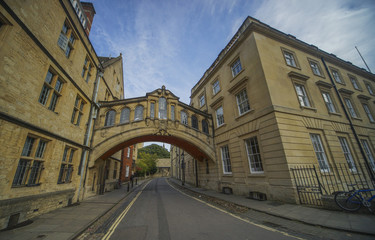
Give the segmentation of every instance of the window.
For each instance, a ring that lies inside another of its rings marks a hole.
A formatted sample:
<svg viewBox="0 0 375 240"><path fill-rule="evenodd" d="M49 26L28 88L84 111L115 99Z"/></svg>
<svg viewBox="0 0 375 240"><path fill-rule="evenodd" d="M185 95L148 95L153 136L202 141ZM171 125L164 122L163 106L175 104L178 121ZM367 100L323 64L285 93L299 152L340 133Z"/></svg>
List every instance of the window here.
<svg viewBox="0 0 375 240"><path fill-rule="evenodd" d="M121 112L120 119L120 123L129 123L130 119L130 109L128 108L123 108Z"/></svg>
<svg viewBox="0 0 375 240"><path fill-rule="evenodd" d="M196 129L198 129L198 120L196 116L194 114L191 118L192 123L192 127Z"/></svg>
<svg viewBox="0 0 375 240"><path fill-rule="evenodd" d="M199 99L199 106L201 107L205 105L205 95L201 95Z"/></svg>
<svg viewBox="0 0 375 240"><path fill-rule="evenodd" d="M16 171L13 181L12 186L35 186L40 184L40 179L42 171L44 168L44 153L47 145L47 141L36 137L27 136L21 155Z"/></svg>
<svg viewBox="0 0 375 240"><path fill-rule="evenodd" d="M50 70L48 70L42 90L38 102L45 106L49 105L48 106L48 110L55 111L58 100L58 99L61 95L62 85L63 87L63 81L55 74Z"/></svg>
<svg viewBox="0 0 375 240"><path fill-rule="evenodd" d="M295 87L300 105L303 107L309 107L311 106L309 100L304 86L300 84L295 84Z"/></svg>
<svg viewBox="0 0 375 240"><path fill-rule="evenodd" d="M150 105L150 118L153 119L155 118L155 103L151 102Z"/></svg>
<svg viewBox="0 0 375 240"><path fill-rule="evenodd" d="M367 156L367 160L368 160L373 170L375 170L375 162L373 154L367 141L368 140L362 139L361 142L363 146L365 152Z"/></svg>
<svg viewBox="0 0 375 240"><path fill-rule="evenodd" d="M240 116L241 115L249 111L250 110L250 106L248 100L246 89L243 89L240 93L236 95L237 103Z"/></svg>
<svg viewBox="0 0 375 240"><path fill-rule="evenodd" d="M60 48L64 50L66 57L70 58L69 57L70 55L74 45L74 43L76 39L73 33L72 29L69 25L67 21L65 21L62 28L58 41L58 46L59 44Z"/></svg>
<svg viewBox="0 0 375 240"><path fill-rule="evenodd" d="M202 131L207 134L209 134L208 124L206 120L204 118L202 121Z"/></svg>
<svg viewBox="0 0 375 240"><path fill-rule="evenodd" d="M106 114L105 125L103 126L113 126L115 123L116 111L112 110L111 110L107 112Z"/></svg>
<svg viewBox="0 0 375 240"><path fill-rule="evenodd" d="M349 78L353 86L356 90L361 90L361 89L358 82L356 78L352 76L349 76Z"/></svg>
<svg viewBox="0 0 375 240"><path fill-rule="evenodd" d="M129 146L127 149L127 158L130 158L130 152L131 150Z"/></svg>
<svg viewBox="0 0 375 240"><path fill-rule="evenodd" d="M113 179L116 179L117 175L118 164L116 161L114 164L113 177Z"/></svg>
<svg viewBox="0 0 375 240"><path fill-rule="evenodd" d="M212 86L213 88L213 94L215 95L220 91L220 87L219 82L217 79L213 84Z"/></svg>
<svg viewBox="0 0 375 240"><path fill-rule="evenodd" d="M283 48L283 54L287 65L294 67L297 67L296 59L294 53L290 51L284 50Z"/></svg>
<svg viewBox="0 0 375 240"><path fill-rule="evenodd" d="M85 103L80 96L77 95L74 106L72 115L71 122L72 123L78 126L80 125L80 122L83 114L83 110Z"/></svg>
<svg viewBox="0 0 375 240"><path fill-rule="evenodd" d="M187 113L183 111L181 111L181 123L185 125L188 125L188 120Z"/></svg>
<svg viewBox="0 0 375 240"><path fill-rule="evenodd" d="M175 119L175 106L173 105L171 105L171 120L174 121Z"/></svg>
<svg viewBox="0 0 375 240"><path fill-rule="evenodd" d="M221 154L223 166L223 170L224 174L230 174L232 173L231 166L229 151L227 144L226 146L222 147L221 148Z"/></svg>
<svg viewBox="0 0 375 240"><path fill-rule="evenodd" d="M322 92L322 95L328 110L331 113L336 113L335 105L334 105L330 95L328 92Z"/></svg>
<svg viewBox="0 0 375 240"><path fill-rule="evenodd" d="M263 169L261 157L260 153L259 146L257 139L257 137L253 137L246 140L245 141L248 158L249 164L250 169L251 173L263 173Z"/></svg>
<svg viewBox="0 0 375 240"><path fill-rule="evenodd" d="M370 122L374 122L374 119L372 114L370 110L368 105L364 103L363 102L363 107L370 121Z"/></svg>
<svg viewBox="0 0 375 240"><path fill-rule="evenodd" d="M339 72L338 71L338 70L331 69L333 77L337 83L344 84L344 83Z"/></svg>
<svg viewBox="0 0 375 240"><path fill-rule="evenodd" d="M138 105L135 109L135 113L134 120L135 121L143 120L143 113L144 109L142 105Z"/></svg>
<svg viewBox="0 0 375 240"><path fill-rule="evenodd" d="M371 85L369 83L365 83L366 87L368 91L371 95L374 95L374 92Z"/></svg>
<svg viewBox="0 0 375 240"><path fill-rule="evenodd" d="M218 127L224 124L224 119L223 110L222 106L220 107L216 110L217 128Z"/></svg>
<svg viewBox="0 0 375 240"><path fill-rule="evenodd" d="M84 63L81 75L85 80L87 82L89 82L89 80L91 76L92 72L91 74L92 65L89 59L87 58L89 57L86 57Z"/></svg>
<svg viewBox="0 0 375 240"><path fill-rule="evenodd" d="M75 149L71 148L66 146L64 150L60 171L58 178L58 182L59 184L66 183L70 183L71 181L73 169L73 161L74 157Z"/></svg>
<svg viewBox="0 0 375 240"><path fill-rule="evenodd" d="M351 152L349 146L345 137L338 137L344 154L346 160L348 164L350 170L355 172L357 171L356 168Z"/></svg>
<svg viewBox="0 0 375 240"><path fill-rule="evenodd" d="M167 119L167 102L165 98L163 97L162 96L159 100L159 119Z"/></svg>
<svg viewBox="0 0 375 240"><path fill-rule="evenodd" d="M242 69L241 63L239 58L231 65L232 75L234 78Z"/></svg>
<svg viewBox="0 0 375 240"><path fill-rule="evenodd" d="M312 70L313 74L318 76L322 76L322 75L321 71L322 72L318 63L318 62L311 60L309 60L309 63Z"/></svg>
<svg viewBox="0 0 375 240"><path fill-rule="evenodd" d="M325 172L329 172L329 167L327 159L323 146L321 139L319 134L310 134L310 135L314 150L315 151L319 166L321 171Z"/></svg>
<svg viewBox="0 0 375 240"><path fill-rule="evenodd" d="M356 112L350 99L348 98L344 98L345 103L348 110L351 116L351 117L356 118L358 118L358 116Z"/></svg>

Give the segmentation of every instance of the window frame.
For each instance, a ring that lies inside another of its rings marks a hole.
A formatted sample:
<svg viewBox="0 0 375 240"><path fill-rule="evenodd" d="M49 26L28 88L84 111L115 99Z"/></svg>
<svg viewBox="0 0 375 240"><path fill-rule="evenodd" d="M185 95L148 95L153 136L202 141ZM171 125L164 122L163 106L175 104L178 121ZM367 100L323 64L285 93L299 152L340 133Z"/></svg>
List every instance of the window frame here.
<svg viewBox="0 0 375 240"><path fill-rule="evenodd" d="M342 150L347 163L350 171L353 172L357 172L357 169L352 152L346 137L340 136L338 136L338 137L341 147Z"/></svg>
<svg viewBox="0 0 375 240"><path fill-rule="evenodd" d="M325 149L323 142L321 138L321 134L315 133L310 133L310 138L316 158L318 162L319 167L321 172L325 172L326 173L330 172L330 168L327 155ZM313 136L318 138L314 139L313 139ZM317 147L321 148L319 149L315 148ZM314 144L314 140L315 142L317 144Z"/></svg>
<svg viewBox="0 0 375 240"><path fill-rule="evenodd" d="M260 174L264 173L264 169L262 161L261 153L259 145L259 140L258 142L257 136L253 136L244 140L247 156L248 160L249 168L251 174ZM255 139L256 143L254 146L250 144L252 143L250 140ZM257 168L253 167L254 165L260 165L260 168L262 170L257 169L259 168L259 166ZM254 150L255 147L256 152L252 151Z"/></svg>
<svg viewBox="0 0 375 240"><path fill-rule="evenodd" d="M137 105L135 109L134 117L134 121L140 121L144 120L144 106L142 105Z"/></svg>
<svg viewBox="0 0 375 240"><path fill-rule="evenodd" d="M343 85L346 85L344 80L339 70L335 68L330 68L332 76L336 83ZM339 79L340 81L337 80Z"/></svg>
<svg viewBox="0 0 375 240"><path fill-rule="evenodd" d="M217 128L224 125L225 123L224 118L224 114L223 107L222 105L220 106L217 108L216 107L215 114L216 118ZM222 114L219 117L218 113L218 110L221 109Z"/></svg>
<svg viewBox="0 0 375 240"><path fill-rule="evenodd" d="M61 30L58 38L57 45L63 50L66 57L69 58L70 58L71 54L74 49L75 42L78 41L78 38L73 29L72 26L68 20L69 19L65 19ZM72 40L73 38L73 42Z"/></svg>
<svg viewBox="0 0 375 240"><path fill-rule="evenodd" d="M222 162L223 174L228 175L232 174L232 168L230 158L229 148L228 145L225 145L221 147L220 148ZM224 152L225 153L225 157L224 154ZM225 152L224 151L225 149Z"/></svg>
<svg viewBox="0 0 375 240"><path fill-rule="evenodd" d="M66 82L51 68L49 68L46 75L44 80L42 89L39 96L38 101L41 104L49 110L56 113L56 109L59 99L62 95L63 90Z"/></svg>
<svg viewBox="0 0 375 240"><path fill-rule="evenodd" d="M130 113L131 111L129 107L125 107L123 108L122 109L120 115L120 124L125 124L130 122ZM125 110L126 112L126 109L128 112L127 116Z"/></svg>
<svg viewBox="0 0 375 240"><path fill-rule="evenodd" d="M230 67L231 69L233 79L235 77L243 70L240 58L238 57L231 65Z"/></svg>
<svg viewBox="0 0 375 240"><path fill-rule="evenodd" d="M358 80L355 76L348 74L349 79L354 89L357 90L362 91L361 85L359 84Z"/></svg>
<svg viewBox="0 0 375 240"><path fill-rule="evenodd" d="M203 95L200 95L199 100L199 106L201 107L205 106L206 103L205 98L205 94L201 94Z"/></svg>
<svg viewBox="0 0 375 240"><path fill-rule="evenodd" d="M352 118L357 119L361 117L359 115L358 112L353 104L353 102L351 98L347 96L344 96L343 98L345 105L345 106L351 117ZM350 103L349 105L351 106L348 106L348 101Z"/></svg>
<svg viewBox="0 0 375 240"><path fill-rule="evenodd" d="M362 102L362 106L368 118L371 123L375 123L374 115L373 115L371 110L368 104L364 102Z"/></svg>
<svg viewBox="0 0 375 240"><path fill-rule="evenodd" d="M312 108L311 100L310 99L305 86L307 85L299 82L294 82L294 87L300 107L305 108ZM298 91L297 86L301 87L303 95L299 95ZM306 104L304 100L307 100L307 105L304 104ZM302 98L302 99L300 98L301 96Z"/></svg>
<svg viewBox="0 0 375 240"><path fill-rule="evenodd" d="M370 83L365 81L364 83L367 90L370 95L374 96L375 94L374 90L371 84Z"/></svg>
<svg viewBox="0 0 375 240"><path fill-rule="evenodd" d="M309 65L311 69L313 74L320 77L324 77L324 75L321 67L320 66L319 62L315 60L308 58ZM315 72L314 69L317 69L318 71L318 73ZM316 66L316 68L313 67L312 64Z"/></svg>
<svg viewBox="0 0 375 240"><path fill-rule="evenodd" d="M26 187L39 186L41 183L41 177L44 169L44 165L46 157L46 151L49 140L32 134L28 134L25 140L14 175L11 187Z"/></svg>
<svg viewBox="0 0 375 240"><path fill-rule="evenodd" d="M188 126L188 116L187 112L182 110L181 112L180 110L180 114L181 124Z"/></svg>
<svg viewBox="0 0 375 240"><path fill-rule="evenodd" d="M60 169L57 181L57 184L67 184L72 182L73 173L74 169L74 164L75 160L74 153L77 152L77 149L70 146L66 145L64 149L63 156L61 162Z"/></svg>
<svg viewBox="0 0 375 240"><path fill-rule="evenodd" d="M324 101L326 106L329 113L336 114L338 113L336 104L335 103L331 96L331 95L330 91L326 91L322 90L321 93L322 93L323 101ZM326 101L326 99L325 95L329 96L328 97L327 99L331 100L330 101ZM329 106L332 106L333 110L332 112Z"/></svg>
<svg viewBox="0 0 375 240"><path fill-rule="evenodd" d="M248 97L246 88L243 88L235 95L238 109L239 116L241 116L245 114L250 111L251 111L251 107L250 106ZM246 93L244 95L244 99L240 103L239 97L242 93ZM241 109L242 104L244 104L247 106L242 109L245 111L241 112L242 107Z"/></svg>
<svg viewBox="0 0 375 240"><path fill-rule="evenodd" d="M195 115L192 115L191 118L191 124L192 128L197 129L195 130L199 130L199 126L198 119Z"/></svg>
<svg viewBox="0 0 375 240"><path fill-rule="evenodd" d="M72 117L71 119L71 123L77 126L79 126L83 115L83 110L86 103L83 99L79 94L77 94L75 102L73 109Z"/></svg>
<svg viewBox="0 0 375 240"><path fill-rule="evenodd" d="M360 139L361 143L366 155L367 159L368 160L370 165L372 166L372 170L374 170L375 172L375 166L374 151L369 144L367 139Z"/></svg>
<svg viewBox="0 0 375 240"><path fill-rule="evenodd" d="M285 48L281 47L283 57L287 66L295 68L300 69L300 66L295 52ZM289 58L290 57L292 58L288 59L286 55L288 55ZM292 62L289 61L292 60Z"/></svg>
<svg viewBox="0 0 375 240"><path fill-rule="evenodd" d="M221 90L220 82L217 78L212 84L213 96L217 95Z"/></svg>
<svg viewBox="0 0 375 240"><path fill-rule="evenodd" d="M165 97L161 97L159 98L159 102L158 115L159 119L164 120L168 119L168 103L166 98Z"/></svg>
<svg viewBox="0 0 375 240"><path fill-rule="evenodd" d="M104 126L106 127L110 127L115 125L117 112L113 109L111 109L107 111L105 115L105 121Z"/></svg>

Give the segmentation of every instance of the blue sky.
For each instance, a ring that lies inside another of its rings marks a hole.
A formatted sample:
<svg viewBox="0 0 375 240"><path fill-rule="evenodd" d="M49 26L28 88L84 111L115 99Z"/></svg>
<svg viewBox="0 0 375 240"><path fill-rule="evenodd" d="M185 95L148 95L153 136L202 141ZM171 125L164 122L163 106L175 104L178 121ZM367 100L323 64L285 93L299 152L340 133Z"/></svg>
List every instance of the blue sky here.
<svg viewBox="0 0 375 240"><path fill-rule="evenodd" d="M188 105L190 101L190 90L195 85L238 29L247 16L251 16L285 33L292 34L302 41L315 45L325 51L333 54L362 68L366 68L355 48L357 45L371 70L375 73L375 0L271 0L267 1L253 0L113 0L90 0L94 5L96 11L90 36L91 41L98 55L115 57L122 53L124 60L124 78L125 98L142 96L164 85Z"/></svg>

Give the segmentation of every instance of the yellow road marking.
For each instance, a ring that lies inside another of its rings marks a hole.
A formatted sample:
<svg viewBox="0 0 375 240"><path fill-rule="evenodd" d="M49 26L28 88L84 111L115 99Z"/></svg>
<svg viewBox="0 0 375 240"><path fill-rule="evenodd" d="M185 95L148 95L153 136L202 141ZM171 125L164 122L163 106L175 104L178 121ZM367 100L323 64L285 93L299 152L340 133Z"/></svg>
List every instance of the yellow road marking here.
<svg viewBox="0 0 375 240"><path fill-rule="evenodd" d="M268 227L267 226L256 223L241 217L219 208L202 200L195 197L189 195L181 191L170 184L169 181L167 181L170 186L182 194L200 202L210 207L227 214L233 217L245 222L256 226L273 232L277 232L289 237L292 237L301 240L305 240L302 238L294 236L282 231Z"/></svg>
<svg viewBox="0 0 375 240"><path fill-rule="evenodd" d="M114 232L116 228L117 228L119 224L128 212L134 203L143 191L145 188L151 181L145 184L145 185L132 201L130 203L126 208L119 216L116 220L112 225L106 234L103 236L102 240L108 240Z"/></svg>

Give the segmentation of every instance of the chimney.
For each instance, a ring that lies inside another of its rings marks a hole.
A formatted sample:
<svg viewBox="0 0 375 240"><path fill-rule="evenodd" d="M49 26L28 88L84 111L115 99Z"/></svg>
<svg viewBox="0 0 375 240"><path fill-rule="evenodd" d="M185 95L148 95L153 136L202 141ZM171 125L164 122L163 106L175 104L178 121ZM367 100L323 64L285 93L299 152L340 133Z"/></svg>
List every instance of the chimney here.
<svg viewBox="0 0 375 240"><path fill-rule="evenodd" d="M96 13L96 12L92 3L88 2L80 2L85 13L87 18L87 22L85 30L88 36L90 36L89 35L91 28L94 16Z"/></svg>

